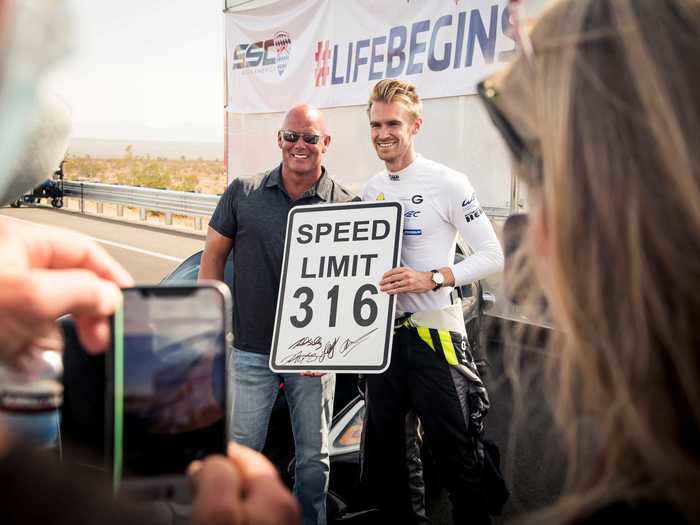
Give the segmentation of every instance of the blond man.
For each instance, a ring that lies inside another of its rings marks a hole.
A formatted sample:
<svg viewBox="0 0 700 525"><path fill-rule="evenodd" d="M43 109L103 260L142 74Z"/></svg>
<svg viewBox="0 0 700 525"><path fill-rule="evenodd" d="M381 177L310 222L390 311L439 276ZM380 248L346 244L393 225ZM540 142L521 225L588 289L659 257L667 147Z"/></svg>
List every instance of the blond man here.
<svg viewBox="0 0 700 525"><path fill-rule="evenodd" d="M503 262L502 249L491 224L479 204L472 186L465 175L419 155L415 150L414 141L422 126L422 104L413 84L386 78L375 85L370 97L368 111L372 143L385 168L368 182L363 193L364 200L389 200L403 202L404 216L401 267L388 269L379 284L383 292L397 295L397 319L390 367L385 373L368 377L363 478L382 495L377 504L400 523L415 523L418 519L412 507L406 463L405 415L414 410L422 422L442 479L450 493L456 523L489 523L481 479L483 451L480 441L488 400L474 363L464 329L450 322L452 288L470 283L502 270ZM474 252L456 265L454 259L458 233Z"/></svg>

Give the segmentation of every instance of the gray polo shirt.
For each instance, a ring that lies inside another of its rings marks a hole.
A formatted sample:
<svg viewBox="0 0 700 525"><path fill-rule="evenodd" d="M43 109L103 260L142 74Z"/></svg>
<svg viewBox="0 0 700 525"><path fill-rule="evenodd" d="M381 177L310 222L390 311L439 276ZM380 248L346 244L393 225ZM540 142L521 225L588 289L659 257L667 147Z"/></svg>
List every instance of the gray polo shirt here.
<svg viewBox="0 0 700 525"><path fill-rule="evenodd" d="M235 346L242 350L268 355L270 350L283 257L287 216L290 209L297 205L306 205L320 203L347 202L359 199L331 179L324 167L320 181L294 202L287 194L281 182L281 165L270 171L253 177L234 179L222 196L208 225L219 233L233 240L234 277L233 282L233 322Z"/></svg>

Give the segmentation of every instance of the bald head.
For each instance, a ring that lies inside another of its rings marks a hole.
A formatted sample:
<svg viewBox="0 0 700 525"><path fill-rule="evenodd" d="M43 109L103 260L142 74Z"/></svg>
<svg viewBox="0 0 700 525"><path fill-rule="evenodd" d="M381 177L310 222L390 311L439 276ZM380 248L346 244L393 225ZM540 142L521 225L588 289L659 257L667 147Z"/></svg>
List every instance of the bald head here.
<svg viewBox="0 0 700 525"><path fill-rule="evenodd" d="M290 109L286 114L283 121L282 129L294 129L300 127L315 129L318 134L326 135L327 131L324 117L320 110L315 107L305 104L300 104Z"/></svg>
<svg viewBox="0 0 700 525"><path fill-rule="evenodd" d="M322 158L330 144L331 138L328 134L322 113L317 108L304 104L292 107L285 115L280 132L278 132L278 144L282 152L283 177L286 185L291 185L293 180L301 181L299 187L315 182L322 174Z"/></svg>

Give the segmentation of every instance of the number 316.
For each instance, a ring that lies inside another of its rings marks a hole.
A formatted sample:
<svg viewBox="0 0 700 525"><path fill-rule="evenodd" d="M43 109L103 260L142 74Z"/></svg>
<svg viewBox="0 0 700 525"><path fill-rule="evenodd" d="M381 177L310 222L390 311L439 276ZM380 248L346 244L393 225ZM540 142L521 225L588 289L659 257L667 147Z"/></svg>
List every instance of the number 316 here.
<svg viewBox="0 0 700 525"><path fill-rule="evenodd" d="M376 320L378 313L378 308L376 302L372 299L371 295L376 295L378 292L377 288L371 284L367 284L360 287L355 294L353 305L353 316L355 321L359 326L366 327L370 325ZM297 328L303 328L309 324L313 317L313 311L311 304L314 298L314 293L312 289L308 287L299 287L292 296L296 299L303 298L299 306L303 313L301 318L297 315L291 316L290 320L293 326ZM330 301L329 327L335 327L336 325L339 289L339 285L335 285L329 291L327 296ZM370 309L366 317L362 315L365 305ZM370 293L370 297L364 297L366 293Z"/></svg>

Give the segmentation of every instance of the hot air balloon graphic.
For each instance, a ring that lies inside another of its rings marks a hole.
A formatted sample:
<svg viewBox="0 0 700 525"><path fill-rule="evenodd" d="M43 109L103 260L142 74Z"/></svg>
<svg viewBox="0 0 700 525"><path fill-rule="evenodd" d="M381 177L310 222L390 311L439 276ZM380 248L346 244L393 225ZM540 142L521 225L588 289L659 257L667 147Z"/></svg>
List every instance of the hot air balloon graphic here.
<svg viewBox="0 0 700 525"><path fill-rule="evenodd" d="M289 60L291 43L291 39L288 33L284 31L277 31L274 36L274 43L277 53L276 62L278 74L282 76L286 69Z"/></svg>

